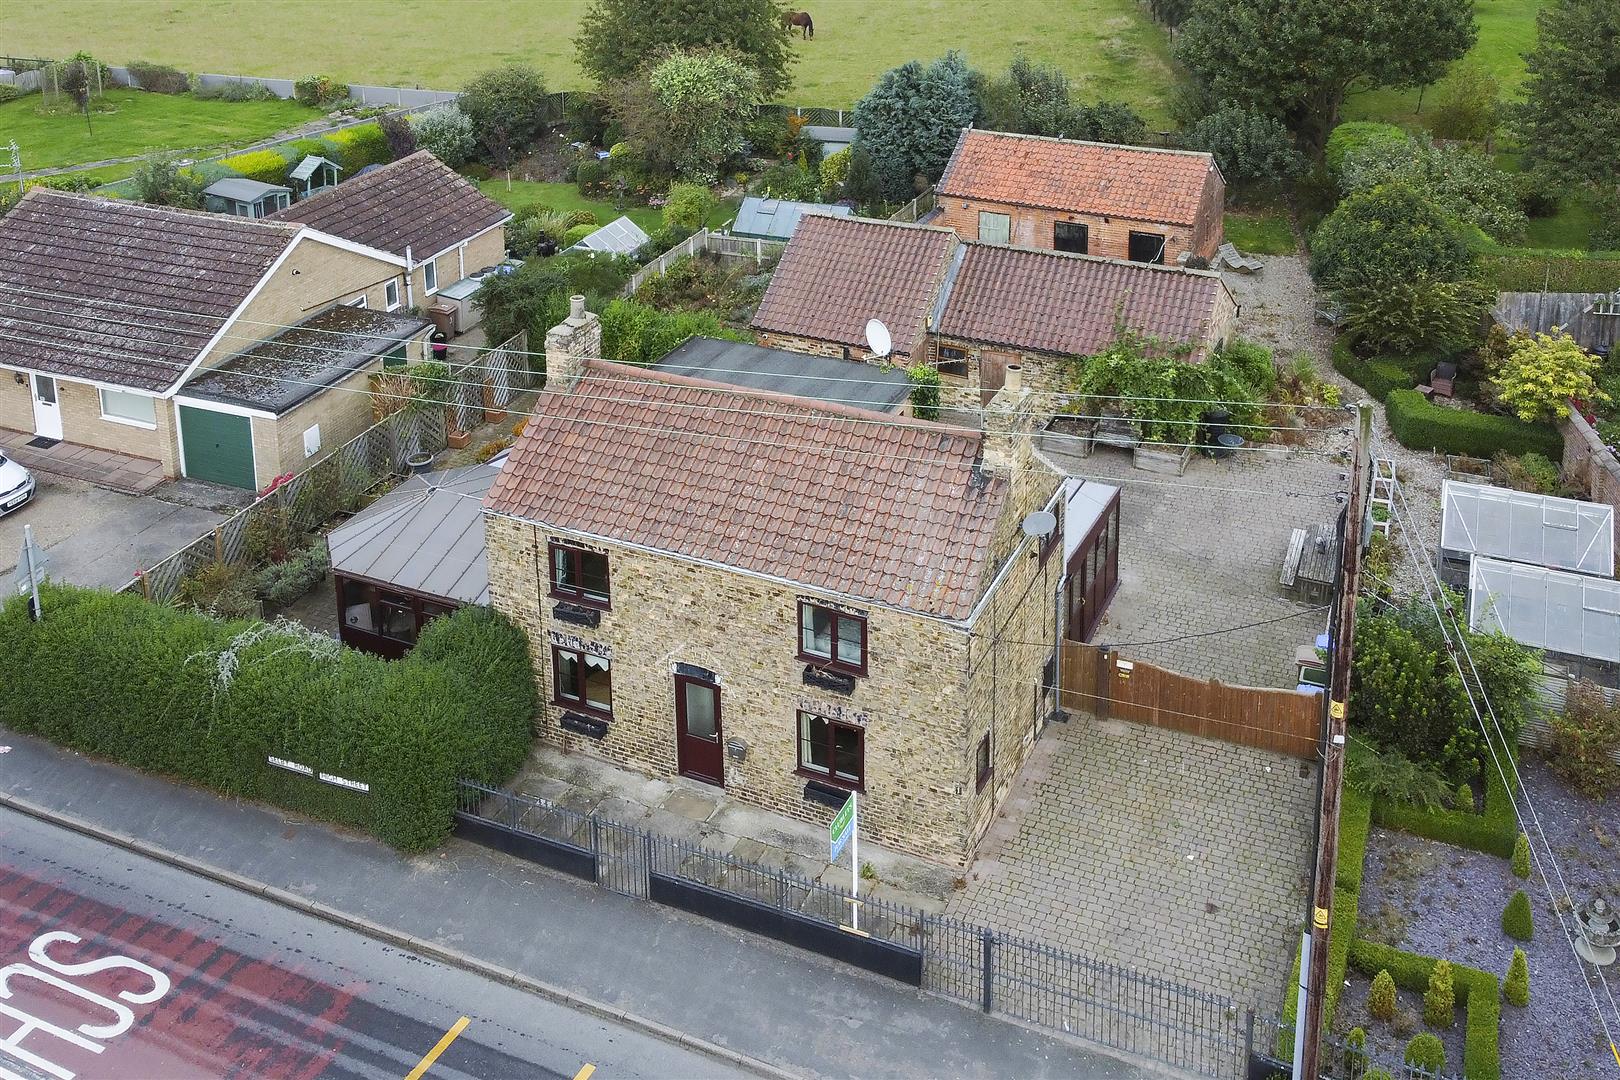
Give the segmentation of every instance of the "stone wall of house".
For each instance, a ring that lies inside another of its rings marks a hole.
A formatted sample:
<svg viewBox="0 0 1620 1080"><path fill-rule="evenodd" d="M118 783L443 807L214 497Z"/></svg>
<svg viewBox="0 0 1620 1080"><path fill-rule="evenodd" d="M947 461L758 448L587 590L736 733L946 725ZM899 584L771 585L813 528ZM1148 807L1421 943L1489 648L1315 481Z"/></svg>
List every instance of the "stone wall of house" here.
<svg viewBox="0 0 1620 1080"><path fill-rule="evenodd" d="M1573 407L1560 425L1564 440L1562 467L1564 474L1582 488L1585 498L1610 505L1620 514L1620 463L1604 444L1594 429Z"/></svg>
<svg viewBox="0 0 1620 1080"><path fill-rule="evenodd" d="M1196 253L1193 230L1190 226L1042 209L989 201L941 197L939 203L942 213L932 223L950 228L965 240L980 240L980 212L1004 214L1010 218L1010 246L1054 250L1054 227L1057 222L1072 222L1086 225L1088 230L1088 248L1085 254L1117 259L1127 259L1129 250L1129 233L1134 232L1149 233L1165 237L1164 264L1173 266L1184 251Z"/></svg>
<svg viewBox="0 0 1620 1080"><path fill-rule="evenodd" d="M741 739L748 749L740 761L728 754L724 767L727 792L764 808L819 825L829 822L835 810L803 796L808 777L798 770L798 713L803 710L864 728L865 787L861 809L863 833L891 847L960 866L969 854L968 813L976 794L963 705L969 634L950 624L881 607L854 605L826 594L674 557L565 537L528 524L492 515L486 519L493 604L528 630L544 697L554 694L551 647L557 645L611 658L613 711L601 740L561 728L562 706L547 705L538 722L540 737L570 750L593 754L662 778L678 774L674 676L679 663L711 671L720 687L722 739ZM869 669L848 695L806 684L797 644L797 610L801 598L866 615ZM608 553L612 610L601 613L599 626L585 627L557 618L546 575L549 544L554 539Z"/></svg>
<svg viewBox="0 0 1620 1080"><path fill-rule="evenodd" d="M763 331L756 334L757 344L765 347L781 349L799 353L874 363L885 363L862 346L844 346L838 343L795 335ZM926 335L918 333L918 342L908 354L894 354L886 359L888 364L908 367L924 359L928 352Z"/></svg>

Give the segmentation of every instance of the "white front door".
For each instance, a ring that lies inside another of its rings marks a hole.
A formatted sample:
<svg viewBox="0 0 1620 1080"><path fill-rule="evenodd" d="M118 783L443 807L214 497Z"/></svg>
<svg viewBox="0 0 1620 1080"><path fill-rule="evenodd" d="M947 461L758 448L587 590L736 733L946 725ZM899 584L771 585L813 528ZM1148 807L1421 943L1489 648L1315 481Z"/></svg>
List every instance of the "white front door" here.
<svg viewBox="0 0 1620 1080"><path fill-rule="evenodd" d="M57 383L54 378L36 373L31 378L33 409L36 435L57 439L64 437Z"/></svg>

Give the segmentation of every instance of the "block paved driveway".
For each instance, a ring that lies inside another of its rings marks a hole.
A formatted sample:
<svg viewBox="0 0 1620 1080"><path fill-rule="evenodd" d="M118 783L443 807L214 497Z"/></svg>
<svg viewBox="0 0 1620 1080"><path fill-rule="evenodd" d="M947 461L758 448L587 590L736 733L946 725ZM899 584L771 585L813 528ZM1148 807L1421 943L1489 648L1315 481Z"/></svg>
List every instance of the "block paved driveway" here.
<svg viewBox="0 0 1620 1080"><path fill-rule="evenodd" d="M1000 818L985 837L964 889L952 895L946 913L1192 986L1271 1016L1278 1010L1305 913L1316 797L1315 766L1280 755L1138 724L1075 716L1049 725L1018 779Z"/></svg>

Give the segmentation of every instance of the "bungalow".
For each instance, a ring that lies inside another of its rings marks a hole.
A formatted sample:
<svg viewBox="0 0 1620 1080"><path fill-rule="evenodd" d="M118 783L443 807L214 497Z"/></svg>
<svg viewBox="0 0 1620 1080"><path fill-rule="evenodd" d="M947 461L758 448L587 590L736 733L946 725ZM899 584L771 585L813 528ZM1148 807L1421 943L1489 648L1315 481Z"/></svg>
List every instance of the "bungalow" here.
<svg viewBox="0 0 1620 1080"><path fill-rule="evenodd" d="M0 223L0 366L15 375L0 381L0 427L158 462L165 477L187 476L260 489L278 475L304 466L370 417L367 395L343 392L403 345L411 360L425 356L425 338L408 319L360 323L336 304L383 308L400 287L405 259L296 224L163 208L34 188Z"/></svg>
<svg viewBox="0 0 1620 1080"><path fill-rule="evenodd" d="M1060 390L1067 374L1065 358L1101 352L1123 327L1141 333L1197 362L1221 345L1232 333L1239 307L1218 274L1058 252L964 242L949 230L891 222L806 216L786 248L752 323L762 345L853 359L874 359L864 343L866 319L876 316L891 330L894 363L937 365L945 384L945 405L982 405L1002 385L1008 365L1018 364L1033 390Z"/></svg>
<svg viewBox="0 0 1620 1080"><path fill-rule="evenodd" d="M1190 258L1211 261L1222 240L1225 181L1209 153L1108 144L969 129L964 129L936 188L938 213L933 222L949 227L966 240L1096 255L1139 262L1179 264Z"/></svg>
<svg viewBox="0 0 1620 1080"><path fill-rule="evenodd" d="M491 602L527 629L538 676L550 699L537 722L540 737L657 776L685 776L779 813L825 824L851 791L860 791L863 832L888 845L959 867L968 860L1056 704L1053 689L1062 575L1059 478L1032 453L1026 427L1029 395L1011 378L986 411L985 431L948 428L861 409L600 361L601 324L576 297L574 313L547 337L548 386L484 503Z"/></svg>
<svg viewBox="0 0 1620 1080"><path fill-rule="evenodd" d="M462 280L481 270L500 263L506 252L505 227L513 215L425 149L361 174L323 193L297 203L273 216L275 220L300 223L350 242L389 253L405 262L404 294L391 294L386 309L426 307L440 288Z"/></svg>

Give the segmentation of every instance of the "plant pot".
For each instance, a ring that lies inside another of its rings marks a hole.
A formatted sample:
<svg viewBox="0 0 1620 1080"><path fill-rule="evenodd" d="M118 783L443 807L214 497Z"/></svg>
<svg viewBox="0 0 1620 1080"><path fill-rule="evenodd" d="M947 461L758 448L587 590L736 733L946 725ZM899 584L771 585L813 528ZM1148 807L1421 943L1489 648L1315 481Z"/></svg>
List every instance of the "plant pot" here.
<svg viewBox="0 0 1620 1080"><path fill-rule="evenodd" d="M471 433L452 428L447 431L446 437L448 447L452 449L461 449L470 445Z"/></svg>
<svg viewBox="0 0 1620 1080"><path fill-rule="evenodd" d="M407 469L414 474L421 474L430 470L432 463L432 455L425 453L416 453L409 456L406 461Z"/></svg>
<svg viewBox="0 0 1620 1080"><path fill-rule="evenodd" d="M507 412L504 408L495 406L493 388L487 384L482 387L482 401L485 421L493 423L505 420L507 416Z"/></svg>

